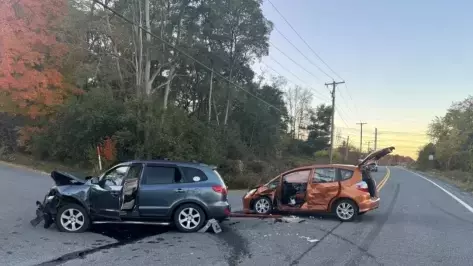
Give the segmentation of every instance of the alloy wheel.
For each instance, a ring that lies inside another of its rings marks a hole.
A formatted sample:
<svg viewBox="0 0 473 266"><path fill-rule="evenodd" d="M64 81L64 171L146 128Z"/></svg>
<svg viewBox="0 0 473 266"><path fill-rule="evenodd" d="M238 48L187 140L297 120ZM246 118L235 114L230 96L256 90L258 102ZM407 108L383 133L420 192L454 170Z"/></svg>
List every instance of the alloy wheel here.
<svg viewBox="0 0 473 266"><path fill-rule="evenodd" d="M191 207L186 208L182 209L178 216L178 221L179 223L184 229L189 230L195 229L199 224L202 218L198 210L195 209Z"/></svg>
<svg viewBox="0 0 473 266"><path fill-rule="evenodd" d="M353 217L355 213L355 209L352 204L351 204L347 202L342 202L337 206L336 211L338 217L343 220L349 220Z"/></svg>
<svg viewBox="0 0 473 266"><path fill-rule="evenodd" d="M80 211L74 208L69 208L64 211L61 215L60 220L61 225L68 231L73 232L80 230L84 225L85 221L85 217L83 213Z"/></svg>

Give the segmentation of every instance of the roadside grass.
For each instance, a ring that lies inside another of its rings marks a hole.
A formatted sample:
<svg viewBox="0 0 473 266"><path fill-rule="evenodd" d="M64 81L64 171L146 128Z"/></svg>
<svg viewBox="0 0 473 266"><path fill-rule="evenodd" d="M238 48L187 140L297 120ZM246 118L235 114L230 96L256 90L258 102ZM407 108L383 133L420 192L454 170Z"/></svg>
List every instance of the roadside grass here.
<svg viewBox="0 0 473 266"><path fill-rule="evenodd" d="M14 153L7 156L1 156L0 161L12 166L32 170L38 171L48 175L54 170L58 170L72 172L92 172L92 169L86 169L73 166L69 166L59 162L48 161L40 160L36 159L31 156L19 153Z"/></svg>
<svg viewBox="0 0 473 266"><path fill-rule="evenodd" d="M434 169L428 169L430 170L423 169L419 169L415 167L410 167L411 169L428 174L448 183L452 184L461 189L469 192L473 192L473 173L456 170L446 171L442 171Z"/></svg>

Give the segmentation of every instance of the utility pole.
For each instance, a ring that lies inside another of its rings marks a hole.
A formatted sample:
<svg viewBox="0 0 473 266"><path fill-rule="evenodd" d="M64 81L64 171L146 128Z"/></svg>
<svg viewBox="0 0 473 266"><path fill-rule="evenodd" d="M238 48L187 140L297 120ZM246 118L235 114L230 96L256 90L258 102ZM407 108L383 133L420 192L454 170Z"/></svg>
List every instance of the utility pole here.
<svg viewBox="0 0 473 266"><path fill-rule="evenodd" d="M370 150L370 145L371 141L368 141L367 144L367 151L369 154Z"/></svg>
<svg viewBox="0 0 473 266"><path fill-rule="evenodd" d="M362 152L362 146L363 130L363 125L368 123L365 122L359 122L361 123L356 123L360 125L360 155Z"/></svg>
<svg viewBox="0 0 473 266"><path fill-rule="evenodd" d="M212 68L210 80L209 96L208 103L208 121L210 124L211 118L212 97L213 83L213 77L214 73L213 68Z"/></svg>
<svg viewBox="0 0 473 266"><path fill-rule="evenodd" d="M345 83L344 81L338 82L333 81L332 83L325 83L325 84L327 87L331 85L332 87L331 93L332 99L332 108L331 127L331 137L330 156L330 164L332 164L333 157L334 141L334 125L335 105L335 98L336 86L340 84L344 84Z"/></svg>
<svg viewBox="0 0 473 266"><path fill-rule="evenodd" d="M377 128L375 128L375 135L374 146L374 150L377 150L377 134L378 136Z"/></svg>
<svg viewBox="0 0 473 266"><path fill-rule="evenodd" d="M346 162L348 158L349 146L349 136L347 136L346 145L345 152L344 161Z"/></svg>

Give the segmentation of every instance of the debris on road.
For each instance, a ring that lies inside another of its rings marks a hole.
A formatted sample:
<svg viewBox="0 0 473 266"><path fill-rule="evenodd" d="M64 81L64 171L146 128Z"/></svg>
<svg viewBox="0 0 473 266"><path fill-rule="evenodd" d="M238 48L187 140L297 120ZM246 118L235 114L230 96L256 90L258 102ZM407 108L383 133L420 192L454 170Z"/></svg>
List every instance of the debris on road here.
<svg viewBox="0 0 473 266"><path fill-rule="evenodd" d="M305 221L306 220L296 216L290 216L288 217L284 217L278 218L274 221L277 222L294 223L301 223Z"/></svg>
<svg viewBox="0 0 473 266"><path fill-rule="evenodd" d="M206 225L198 231L201 233L203 233L207 232L210 226L215 234L222 232L222 230L218 222L214 219L209 219L211 220L208 220Z"/></svg>
<svg viewBox="0 0 473 266"><path fill-rule="evenodd" d="M264 219L271 218L275 219L284 217L282 215L266 214L251 214L240 212L232 212L230 215L230 217L243 218L257 218Z"/></svg>
<svg viewBox="0 0 473 266"><path fill-rule="evenodd" d="M309 242L312 243L320 241L317 239L312 239L308 237L302 236L300 236L300 238L305 239Z"/></svg>

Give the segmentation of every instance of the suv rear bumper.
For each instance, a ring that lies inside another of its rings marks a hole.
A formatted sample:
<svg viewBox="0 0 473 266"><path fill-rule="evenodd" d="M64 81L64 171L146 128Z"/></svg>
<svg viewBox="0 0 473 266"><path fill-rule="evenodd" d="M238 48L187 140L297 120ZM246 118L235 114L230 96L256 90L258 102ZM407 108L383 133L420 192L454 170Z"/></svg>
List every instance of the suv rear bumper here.
<svg viewBox="0 0 473 266"><path fill-rule="evenodd" d="M231 205L227 202L219 202L219 203L209 206L207 211L209 216L208 218L214 218L217 220L223 220L229 217L231 213Z"/></svg>

